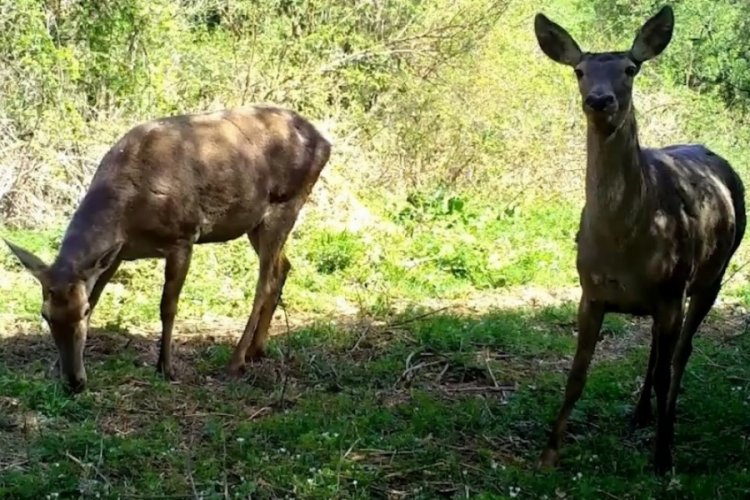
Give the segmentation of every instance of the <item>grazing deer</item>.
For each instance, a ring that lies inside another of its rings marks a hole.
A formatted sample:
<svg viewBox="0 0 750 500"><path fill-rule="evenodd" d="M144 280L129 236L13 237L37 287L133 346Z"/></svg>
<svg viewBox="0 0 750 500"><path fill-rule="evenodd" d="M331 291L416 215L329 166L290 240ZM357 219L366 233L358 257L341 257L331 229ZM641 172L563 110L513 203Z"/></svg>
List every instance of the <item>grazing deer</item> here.
<svg viewBox="0 0 750 500"><path fill-rule="evenodd" d="M684 370L692 349L692 337L717 298L728 263L743 238L746 220L743 183L727 161L701 145L675 145L660 149L640 148L632 99L632 86L642 64L660 54L671 40L674 22L673 10L666 6L644 24L627 52L585 53L565 30L540 13L535 18L535 33L542 51L553 60L574 68L587 121L586 199L577 236L577 266L582 292L578 312L578 341L561 408L540 461L542 466L553 466L559 461L559 449L570 412L582 393L605 313L611 312L653 317L651 350L644 385L633 416L634 425L644 426L652 419L651 390L656 389L657 410L654 467L659 475L671 469L676 400ZM685 314L686 298L691 298Z"/></svg>
<svg viewBox="0 0 750 500"><path fill-rule="evenodd" d="M59 354L60 371L74 392L82 391L87 383L83 354L90 316L103 290L123 260L166 258L165 278L160 307L162 330L157 370L171 380L171 340L178 299L189 268L194 244L231 241L246 233L259 258L259 273L252 310L243 334L232 355L228 370L232 376L241 374L246 360L262 356L269 325L291 266L282 249L302 207L330 156L330 145L311 123L293 111L272 107L255 106L201 114L168 117L148 122L131 129L104 156L86 193L71 220L54 263L49 266L33 254L7 241L11 250L41 284L43 293L42 315L48 323Z"/></svg>

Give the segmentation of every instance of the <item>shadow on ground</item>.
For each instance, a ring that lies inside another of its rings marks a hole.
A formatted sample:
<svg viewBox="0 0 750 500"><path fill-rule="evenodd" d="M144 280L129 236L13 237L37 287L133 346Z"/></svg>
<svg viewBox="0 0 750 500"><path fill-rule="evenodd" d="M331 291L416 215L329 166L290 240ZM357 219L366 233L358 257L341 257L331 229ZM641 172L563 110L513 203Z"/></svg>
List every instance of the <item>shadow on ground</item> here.
<svg viewBox="0 0 750 500"><path fill-rule="evenodd" d="M491 495L536 498L595 498L690 497L745 498L750 492L748 437L750 430L750 345L742 316L725 309L711 314L689 366L679 410L675 478L659 482L649 472L651 429L630 433L626 424L646 363L649 323L615 318L607 322L585 394L574 412L560 470L540 473L533 466L561 397L564 379L575 347L574 304L558 306L494 311L471 315L413 310L391 320L348 320L300 325L272 339L269 358L249 366L244 380L228 380L223 373L238 334L218 331L176 336L174 352L177 381L169 384L154 373L159 338L120 331L92 330L85 353L91 387L83 394L71 398L46 372L56 353L50 338L35 333L0 338L0 496L38 498L56 494L64 496L226 498L327 497L386 498Z"/></svg>

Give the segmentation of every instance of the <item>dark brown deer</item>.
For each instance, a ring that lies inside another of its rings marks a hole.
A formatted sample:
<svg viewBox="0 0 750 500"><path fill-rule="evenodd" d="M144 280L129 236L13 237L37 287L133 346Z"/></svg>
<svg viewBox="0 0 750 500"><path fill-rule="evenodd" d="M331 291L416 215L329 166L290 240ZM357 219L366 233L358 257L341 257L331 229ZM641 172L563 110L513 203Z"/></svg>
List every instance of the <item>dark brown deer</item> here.
<svg viewBox="0 0 750 500"><path fill-rule="evenodd" d="M692 337L717 298L727 266L744 235L746 220L743 183L727 161L701 145L675 145L660 149L640 148L632 99L633 82L643 63L661 53L671 40L674 22L673 10L667 5L642 26L628 52L584 53L565 30L540 13L535 17L535 32L542 51L553 60L574 68L587 121L586 199L577 236L577 266L582 292L578 312L578 342L562 405L541 458L542 466L553 466L559 461L559 450L570 412L582 393L605 313L611 312L653 317L651 350L644 384L632 422L641 427L652 420L651 389L656 389L657 413L654 466L658 474L671 470L676 400L684 370L692 349ZM687 297L690 305L684 314Z"/></svg>
<svg viewBox="0 0 750 500"><path fill-rule="evenodd" d="M41 284L43 294L42 315L48 323L59 354L60 371L73 391L82 391L87 383L83 354L90 316L103 290L122 261L146 258L165 258L165 278L160 308L162 331L157 371L171 379L171 339L179 296L188 271L194 244L224 242L246 234L259 257L259 273L252 310L243 334L234 351L228 369L232 376L241 374L246 360L262 356L269 326L291 265L282 251L285 241L330 155L330 144L310 123L295 112L274 107L257 106L159 119L136 126L120 139L103 158L86 193L71 220L54 263L48 266L33 254L7 241L12 251Z"/></svg>

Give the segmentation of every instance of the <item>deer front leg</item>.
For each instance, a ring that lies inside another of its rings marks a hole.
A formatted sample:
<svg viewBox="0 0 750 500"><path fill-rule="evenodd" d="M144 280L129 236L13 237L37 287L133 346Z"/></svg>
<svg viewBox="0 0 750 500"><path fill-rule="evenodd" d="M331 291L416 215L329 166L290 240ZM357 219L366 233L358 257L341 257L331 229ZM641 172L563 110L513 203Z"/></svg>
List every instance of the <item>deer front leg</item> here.
<svg viewBox="0 0 750 500"><path fill-rule="evenodd" d="M682 326L683 316L684 298L664 302L660 304L654 317L657 347L654 371L654 385L657 402L657 425L655 443L654 468L655 472L660 475L664 474L672 468L672 447L674 432L674 411L669 404L668 397L672 381L672 361L675 346L679 337Z"/></svg>
<svg viewBox="0 0 750 500"><path fill-rule="evenodd" d="M118 269L122 261L118 259L98 277L93 286L88 299L90 309L89 317L90 319L105 287L112 278Z"/></svg>
<svg viewBox="0 0 750 500"><path fill-rule="evenodd" d="M583 391L589 366L594 353L604 315L604 308L602 304L588 300L584 295L580 302L578 312L578 336L577 347L572 366L567 380L564 401L552 428L548 443L540 458L540 465L544 467L552 467L558 464L559 458L559 451L567 424L567 420L575 404L580 397Z"/></svg>
<svg viewBox="0 0 750 500"><path fill-rule="evenodd" d="M157 368L157 372L161 373L167 380L173 380L173 376L171 364L171 339L180 293L185 281L190 264L192 252L192 244L173 249L166 257L165 272L165 280L160 308L162 327L161 343Z"/></svg>

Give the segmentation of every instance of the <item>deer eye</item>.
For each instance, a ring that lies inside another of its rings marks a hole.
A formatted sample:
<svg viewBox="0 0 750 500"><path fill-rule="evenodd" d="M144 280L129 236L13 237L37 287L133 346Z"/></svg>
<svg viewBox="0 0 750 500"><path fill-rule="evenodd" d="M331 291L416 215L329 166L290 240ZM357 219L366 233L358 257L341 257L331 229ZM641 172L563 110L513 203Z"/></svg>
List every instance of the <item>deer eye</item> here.
<svg viewBox="0 0 750 500"><path fill-rule="evenodd" d="M636 66L629 66L625 68L625 74L631 77L635 76L637 74L638 70Z"/></svg>
<svg viewBox="0 0 750 500"><path fill-rule="evenodd" d="M583 76L583 72L581 69L577 68L575 68L574 71L575 74L578 79L581 79Z"/></svg>
<svg viewBox="0 0 750 500"><path fill-rule="evenodd" d="M83 311L83 316L84 318L89 316L91 310L89 305L86 305Z"/></svg>

